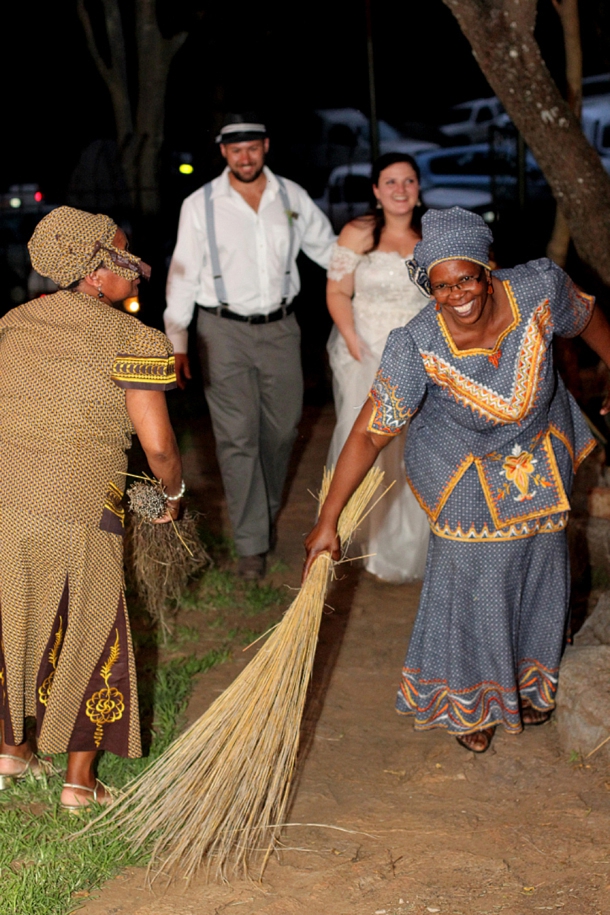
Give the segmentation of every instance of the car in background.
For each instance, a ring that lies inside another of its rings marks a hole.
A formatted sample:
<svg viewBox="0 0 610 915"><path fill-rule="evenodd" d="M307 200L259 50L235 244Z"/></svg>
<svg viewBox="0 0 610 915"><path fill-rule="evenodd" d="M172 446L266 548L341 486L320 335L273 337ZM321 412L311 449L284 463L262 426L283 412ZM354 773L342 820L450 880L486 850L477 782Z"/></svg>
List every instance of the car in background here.
<svg viewBox="0 0 610 915"><path fill-rule="evenodd" d="M487 98L476 99L458 104L449 109L439 123L438 128L443 135L450 139L454 145L487 141L490 127L498 125L506 120L505 112L501 102L496 96Z"/></svg>
<svg viewBox="0 0 610 915"><path fill-rule="evenodd" d="M582 81L582 91L583 99L597 96L610 94L610 73L604 73L591 76L584 77Z"/></svg>
<svg viewBox="0 0 610 915"><path fill-rule="evenodd" d="M371 156L370 137L370 122L368 117L356 108L337 108L333 109L319 109L313 112L313 116L307 120L303 134L302 144L307 147L310 165L316 168L333 168L339 165L369 161ZM424 150L436 148L437 144L424 139L412 139L405 136L385 120L379 120L378 125L380 153L384 153L393 151L407 153L411 155Z"/></svg>
<svg viewBox="0 0 610 915"><path fill-rule="evenodd" d="M422 153L417 158L421 173L420 183L423 190L435 187L476 189L490 193L496 204L507 205L516 202L518 190L516 142L509 140L493 147L488 143L474 144ZM549 199L550 190L543 174L529 149L526 153L526 199L541 201Z"/></svg>
<svg viewBox="0 0 610 915"><path fill-rule="evenodd" d="M596 150L600 156L603 165L607 173L610 174L610 94L602 96L593 96L583 100L581 121L584 134L588 141Z"/></svg>
<svg viewBox="0 0 610 915"><path fill-rule="evenodd" d="M351 165L340 165L332 171L323 195L314 201L329 217L335 231L339 232L346 222L364 213L371 208L371 187L370 183L371 163L355 163ZM428 187L421 186L421 198L427 208L446 208L457 205L481 214L489 222L494 220L493 196L489 189L464 186L447 186L431 183ZM416 156L417 161L428 152Z"/></svg>

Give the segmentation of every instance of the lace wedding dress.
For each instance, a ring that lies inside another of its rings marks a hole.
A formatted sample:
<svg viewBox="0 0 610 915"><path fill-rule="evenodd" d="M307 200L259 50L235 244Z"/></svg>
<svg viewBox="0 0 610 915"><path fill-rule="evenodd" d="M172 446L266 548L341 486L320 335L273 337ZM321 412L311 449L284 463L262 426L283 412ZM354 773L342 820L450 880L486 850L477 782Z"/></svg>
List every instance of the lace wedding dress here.
<svg viewBox="0 0 610 915"><path fill-rule="evenodd" d="M355 292L352 302L356 331L364 345L360 363L351 356L342 336L334 325L327 346L333 377L333 389L337 422L330 444L327 465L334 465L372 385L388 335L392 329L408 323L429 301L410 280L404 260L397 252L374 251L366 255L359 255L346 247L334 245L327 277L337 281L354 272ZM428 543L428 523L406 480L403 458L406 428L380 454L377 463L385 472L385 485L397 480L390 491L372 511L359 534L359 554L375 554L364 560L365 568L380 578L392 582L401 582L423 577Z"/></svg>

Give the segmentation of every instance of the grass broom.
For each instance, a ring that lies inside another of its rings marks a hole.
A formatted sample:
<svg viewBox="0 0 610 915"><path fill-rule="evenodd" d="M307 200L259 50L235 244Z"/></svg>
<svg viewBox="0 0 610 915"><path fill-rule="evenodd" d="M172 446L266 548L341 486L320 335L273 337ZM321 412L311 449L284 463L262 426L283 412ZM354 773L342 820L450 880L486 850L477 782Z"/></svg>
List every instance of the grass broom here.
<svg viewBox="0 0 610 915"><path fill-rule="evenodd" d="M126 491L130 511L127 517L125 548L125 562L129 580L133 583L151 617L158 626L162 645L166 646L172 635L179 601L187 586L189 579L204 567L213 564L201 542L197 528L197 516L185 509L179 519L162 525L151 523L167 511L167 497L160 481L145 475L136 478L136 482Z"/></svg>
<svg viewBox="0 0 610 915"><path fill-rule="evenodd" d="M166 753L126 788L124 794L85 828L119 832L135 850L153 845L149 868L162 869L167 876L177 873L189 880L204 865L207 878L226 880L230 873L247 877L255 860L260 863L260 875L278 841L287 807L296 760L301 723L330 575L334 564L328 552L317 557L304 584L277 628L245 669L198 720L169 747ZM383 478L383 472L374 467L348 502L339 519L338 533L345 552ZM325 470L320 497L320 506L327 495L333 472Z"/></svg>

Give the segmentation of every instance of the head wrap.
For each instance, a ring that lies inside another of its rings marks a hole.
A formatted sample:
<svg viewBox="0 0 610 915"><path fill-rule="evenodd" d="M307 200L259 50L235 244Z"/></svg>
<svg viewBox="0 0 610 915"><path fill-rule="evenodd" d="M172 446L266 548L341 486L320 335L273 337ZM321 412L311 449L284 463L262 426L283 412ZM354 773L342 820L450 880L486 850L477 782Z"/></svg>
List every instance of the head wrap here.
<svg viewBox="0 0 610 915"><path fill-rule="evenodd" d="M225 116L219 134L216 138L216 142L224 144L263 139L267 137L267 129L261 118L254 112L246 113L230 113Z"/></svg>
<svg viewBox="0 0 610 915"><path fill-rule="evenodd" d="M32 266L40 274L51 279L61 288L65 288L103 266L127 280L132 280L138 276L150 277L150 267L134 255L112 244L118 228L111 218L102 214L95 215L63 205L53 210L39 222L28 244Z"/></svg>
<svg viewBox="0 0 610 915"><path fill-rule="evenodd" d="M428 277L432 268L438 263L449 260L464 260L473 262L489 268L489 250L494 237L482 217L472 212L456 206L448 209L430 210L422 217L422 239L415 247L412 260L407 263L411 280L430 294L430 286Z"/></svg>

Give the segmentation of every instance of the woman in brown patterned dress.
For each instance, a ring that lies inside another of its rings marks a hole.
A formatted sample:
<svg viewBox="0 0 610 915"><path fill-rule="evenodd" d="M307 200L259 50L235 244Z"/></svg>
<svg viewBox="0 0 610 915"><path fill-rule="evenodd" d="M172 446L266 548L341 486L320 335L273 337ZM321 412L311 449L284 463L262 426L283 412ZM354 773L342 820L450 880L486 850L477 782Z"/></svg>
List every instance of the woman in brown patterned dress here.
<svg viewBox="0 0 610 915"><path fill-rule="evenodd" d="M126 250L126 238L109 217L61 207L48 214L38 225L29 245L33 268L59 285L59 292L19 306L0 319L0 723L0 789L29 773L40 775L43 767L26 741L25 718L35 717L38 750L49 755L68 751L68 768L60 803L69 810L109 797L94 775L94 762L99 749L130 757L141 755L134 658L124 596L121 500L132 432L137 434L154 475L162 480L171 500L163 523L178 515L183 488L181 463L163 392L175 386L172 349L167 337L113 306L136 292L140 276L149 276L150 268Z"/></svg>

